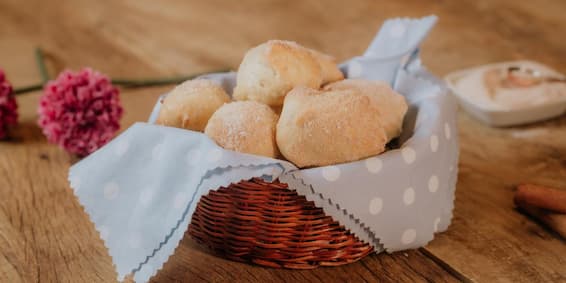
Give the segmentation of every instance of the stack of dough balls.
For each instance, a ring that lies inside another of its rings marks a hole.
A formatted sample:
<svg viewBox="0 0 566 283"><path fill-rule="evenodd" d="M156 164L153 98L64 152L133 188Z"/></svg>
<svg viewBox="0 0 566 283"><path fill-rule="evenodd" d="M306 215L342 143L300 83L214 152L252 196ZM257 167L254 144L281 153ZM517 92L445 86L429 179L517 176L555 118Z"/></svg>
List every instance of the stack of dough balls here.
<svg viewBox="0 0 566 283"><path fill-rule="evenodd" d="M345 79L331 56L301 46L294 42L271 40L249 50L240 65L237 75L232 103L224 90L214 82L205 80L188 81L178 86L165 98L157 120L159 124L203 132L223 148L240 152L277 158L281 155L299 167L323 166L359 160L383 152L387 143L400 134L404 117L408 108L404 97L394 91L385 82Z"/></svg>

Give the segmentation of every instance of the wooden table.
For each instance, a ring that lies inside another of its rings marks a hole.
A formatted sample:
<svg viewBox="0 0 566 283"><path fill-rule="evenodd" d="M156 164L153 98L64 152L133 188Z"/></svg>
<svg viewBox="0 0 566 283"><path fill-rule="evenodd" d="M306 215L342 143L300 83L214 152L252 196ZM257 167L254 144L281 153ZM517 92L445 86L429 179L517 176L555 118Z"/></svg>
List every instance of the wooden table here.
<svg viewBox="0 0 566 283"><path fill-rule="evenodd" d="M39 45L47 52L49 69L53 75L64 69L90 66L114 77L149 77L200 72L226 67L236 68L246 50L256 44L272 38L290 39L334 55L340 60L362 53L384 19L397 16L421 16L433 13L440 17L440 22L422 47L424 63L440 77L455 69L504 60L527 58L540 61L566 74L566 42L563 38L566 28L566 2L559 0L530 1L496 0L430 1L413 0L397 1L354 1L346 6L340 1L241 1L107 1L40 1L0 0L0 64L16 87L38 82L39 74L34 64L33 49ZM455 213L452 226L423 249L390 254L373 255L347 266L306 271L276 270L232 262L212 256L185 237L176 253L153 280L157 282L182 281L238 282L365 281L449 282L458 281L501 282L566 282L566 244L556 235L515 210L512 201L513 188L521 181L566 188L566 117L528 126L499 129L485 127L461 111L459 118L461 151ZM0 282L107 282L115 280L116 275L109 256L88 218L70 190L66 180L68 167L78 160L47 142L36 124L39 92L19 96L20 123L8 141L0 142ZM145 120L157 97L171 87L156 87L122 91L122 97L126 112L122 125L124 130L135 121Z"/></svg>

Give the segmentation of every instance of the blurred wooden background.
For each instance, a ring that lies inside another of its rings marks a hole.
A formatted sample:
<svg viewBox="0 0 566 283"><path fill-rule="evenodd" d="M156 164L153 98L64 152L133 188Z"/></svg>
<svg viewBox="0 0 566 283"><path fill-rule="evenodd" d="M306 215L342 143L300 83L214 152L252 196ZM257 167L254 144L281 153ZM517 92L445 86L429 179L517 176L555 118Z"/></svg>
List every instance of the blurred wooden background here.
<svg viewBox="0 0 566 283"><path fill-rule="evenodd" d="M172 1L0 0L0 66L16 87L36 83L40 80L33 56L34 47L40 46L46 51L52 76L64 69L90 66L113 77L139 78L194 73L228 67L236 69L246 49L269 39L289 39L334 55L340 61L362 53L384 19L392 17L437 14L441 20L422 47L423 62L439 77L458 69L486 63L523 58L540 61L566 74L566 41L562 40L566 29L566 2L561 0L522 1L504 0L421 1L417 0L389 1ZM269 269L227 261L209 254L186 237L177 252L153 280L157 282L187 281L194 282L282 282L319 281L446 282L461 281L494 282L566 282L566 244L553 233L513 209L512 190L521 181L566 188L566 117L527 126L498 129L485 127L461 111L459 118L461 153L455 215L452 226L426 247L418 250L370 256L360 262L342 267L300 271ZM47 142L36 125L36 111L39 92L19 96L21 123L14 131L12 140L0 141L0 282L107 282L116 280L116 274L106 250L90 222L70 190L66 181L68 167L78 160ZM122 97L126 112L122 125L124 130L135 121L145 120L158 96L171 87L156 87L122 91Z"/></svg>

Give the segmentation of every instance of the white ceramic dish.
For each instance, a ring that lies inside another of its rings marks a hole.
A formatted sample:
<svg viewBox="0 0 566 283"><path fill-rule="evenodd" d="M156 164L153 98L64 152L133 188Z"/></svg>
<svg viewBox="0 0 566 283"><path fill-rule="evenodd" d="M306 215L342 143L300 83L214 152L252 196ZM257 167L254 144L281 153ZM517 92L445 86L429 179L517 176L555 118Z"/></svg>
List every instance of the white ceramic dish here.
<svg viewBox="0 0 566 283"><path fill-rule="evenodd" d="M530 67L545 73L563 77L563 75L548 67L536 62L523 60L521 61L511 61L481 66L454 72L445 76L445 80L448 86L464 110L479 120L491 126L503 127L530 123L544 120L563 115L566 111L566 95L561 99L554 101L549 101L543 104L534 105L526 108L510 110L501 110L489 109L479 104L475 103L456 89L456 84L460 79L473 72L481 68L492 67L503 67L528 65Z"/></svg>

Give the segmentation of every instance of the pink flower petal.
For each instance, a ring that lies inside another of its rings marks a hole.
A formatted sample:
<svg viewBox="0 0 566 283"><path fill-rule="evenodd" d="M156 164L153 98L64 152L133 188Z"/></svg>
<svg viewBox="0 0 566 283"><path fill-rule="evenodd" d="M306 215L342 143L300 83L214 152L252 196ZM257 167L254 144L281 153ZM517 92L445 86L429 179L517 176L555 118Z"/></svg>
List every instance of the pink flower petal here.
<svg viewBox="0 0 566 283"><path fill-rule="evenodd" d="M0 68L0 139L7 137L7 130L9 126L17 124L18 115L17 110L17 105L11 84L7 81L4 72Z"/></svg>
<svg viewBox="0 0 566 283"><path fill-rule="evenodd" d="M118 89L112 85L106 76L89 68L85 68L77 72L63 71L56 80L51 81L45 86L43 95L40 99L38 112L39 116L38 122L49 141L57 144L69 152L82 156L86 156L109 142L119 129L119 124L123 111L120 101Z"/></svg>

